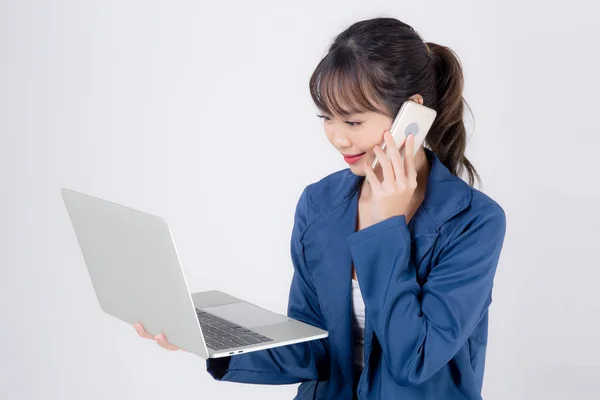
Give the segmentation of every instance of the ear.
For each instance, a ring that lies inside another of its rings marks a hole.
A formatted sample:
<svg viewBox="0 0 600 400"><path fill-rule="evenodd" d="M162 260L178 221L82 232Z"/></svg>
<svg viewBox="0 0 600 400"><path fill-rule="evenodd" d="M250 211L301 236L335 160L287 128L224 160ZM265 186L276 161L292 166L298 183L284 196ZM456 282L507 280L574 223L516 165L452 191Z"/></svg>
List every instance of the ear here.
<svg viewBox="0 0 600 400"><path fill-rule="evenodd" d="M409 100L414 101L422 105L423 105L423 97L419 94L415 94L409 98Z"/></svg>

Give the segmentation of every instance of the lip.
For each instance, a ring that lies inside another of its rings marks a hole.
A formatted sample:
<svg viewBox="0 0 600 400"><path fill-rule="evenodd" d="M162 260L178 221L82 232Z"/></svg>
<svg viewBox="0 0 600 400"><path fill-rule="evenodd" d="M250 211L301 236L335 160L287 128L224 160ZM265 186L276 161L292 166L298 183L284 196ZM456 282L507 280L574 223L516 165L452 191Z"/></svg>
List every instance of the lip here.
<svg viewBox="0 0 600 400"><path fill-rule="evenodd" d="M351 154L345 155L347 154L342 154L345 161L349 164L353 164L357 162L365 153L363 152L364 153L355 154Z"/></svg>

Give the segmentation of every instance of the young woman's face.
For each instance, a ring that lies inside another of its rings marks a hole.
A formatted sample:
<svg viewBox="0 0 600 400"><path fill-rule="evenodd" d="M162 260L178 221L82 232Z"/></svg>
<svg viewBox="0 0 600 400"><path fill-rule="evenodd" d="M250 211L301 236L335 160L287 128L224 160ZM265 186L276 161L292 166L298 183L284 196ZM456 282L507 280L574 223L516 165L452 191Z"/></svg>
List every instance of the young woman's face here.
<svg viewBox="0 0 600 400"><path fill-rule="evenodd" d="M317 115L323 119L324 129L327 137L330 142L341 154L341 155L348 164L352 173L361 176L365 175L363 164L366 161L370 166L375 159L374 146L383 144L383 132L390 129L394 119L382 113L369 111L361 113L353 114L345 117L332 115L322 112ZM414 101L423 105L423 99L421 95L415 94L408 99Z"/></svg>
<svg viewBox="0 0 600 400"><path fill-rule="evenodd" d="M380 113L368 112L353 114L346 117L336 116L324 113L319 113L319 117L323 118L324 130L329 141L341 154L341 155L348 164L351 171L356 175L365 176L363 164L366 161L370 166L375 157L373 147L382 143L384 131L390 129L393 119Z"/></svg>

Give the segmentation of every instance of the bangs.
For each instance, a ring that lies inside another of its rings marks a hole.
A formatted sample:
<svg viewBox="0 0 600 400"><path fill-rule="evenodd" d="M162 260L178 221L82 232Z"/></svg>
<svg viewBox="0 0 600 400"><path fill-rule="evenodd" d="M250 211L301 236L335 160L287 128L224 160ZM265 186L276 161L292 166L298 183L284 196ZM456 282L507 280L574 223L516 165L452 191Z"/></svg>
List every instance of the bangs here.
<svg viewBox="0 0 600 400"><path fill-rule="evenodd" d="M345 54L341 51L331 53L319 63L310 79L309 85L311 96L316 106L322 111L331 115L347 116L351 114L370 111L377 112L385 112L377 106L373 82L370 81L369 76L374 76L368 74L360 67L360 63L349 53Z"/></svg>

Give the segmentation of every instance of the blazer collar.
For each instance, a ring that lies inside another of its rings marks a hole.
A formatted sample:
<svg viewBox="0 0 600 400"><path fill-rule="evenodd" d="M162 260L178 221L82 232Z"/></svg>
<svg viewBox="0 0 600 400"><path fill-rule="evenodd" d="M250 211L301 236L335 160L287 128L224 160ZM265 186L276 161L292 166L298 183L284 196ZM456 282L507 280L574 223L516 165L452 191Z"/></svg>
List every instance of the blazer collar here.
<svg viewBox="0 0 600 400"><path fill-rule="evenodd" d="M467 207L470 203L472 196L472 190L470 186L460 178L452 174L433 151L424 147L425 153L429 161L431 166L424 197L422 207L433 223L438 230L445 222ZM363 181L365 177L354 175L348 168L345 175L342 180L341 188L345 188L346 192L342 194L342 200L348 200L355 195Z"/></svg>

